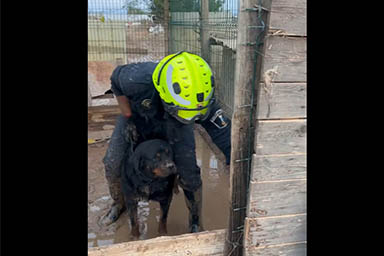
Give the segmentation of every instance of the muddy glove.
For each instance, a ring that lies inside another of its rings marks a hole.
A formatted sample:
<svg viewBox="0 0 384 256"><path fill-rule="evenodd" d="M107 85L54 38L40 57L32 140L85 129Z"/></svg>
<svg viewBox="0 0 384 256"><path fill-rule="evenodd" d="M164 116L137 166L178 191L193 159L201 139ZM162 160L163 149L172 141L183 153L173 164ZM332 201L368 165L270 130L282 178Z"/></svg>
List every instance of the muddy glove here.
<svg viewBox="0 0 384 256"><path fill-rule="evenodd" d="M128 119L127 124L125 131L125 134L126 140L131 146L131 153L133 153L133 149L134 149L139 139L139 135L137 131L136 126L130 119L129 121Z"/></svg>

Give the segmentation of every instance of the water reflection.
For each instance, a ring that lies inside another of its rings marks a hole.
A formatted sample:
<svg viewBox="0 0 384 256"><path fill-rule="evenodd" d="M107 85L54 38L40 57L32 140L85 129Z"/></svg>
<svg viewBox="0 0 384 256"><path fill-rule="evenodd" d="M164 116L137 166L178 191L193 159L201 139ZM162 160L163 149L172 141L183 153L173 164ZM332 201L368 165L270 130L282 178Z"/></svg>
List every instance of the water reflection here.
<svg viewBox="0 0 384 256"><path fill-rule="evenodd" d="M98 246L110 245L114 243L114 239L110 239L102 240L98 239L100 240L96 240L97 247Z"/></svg>

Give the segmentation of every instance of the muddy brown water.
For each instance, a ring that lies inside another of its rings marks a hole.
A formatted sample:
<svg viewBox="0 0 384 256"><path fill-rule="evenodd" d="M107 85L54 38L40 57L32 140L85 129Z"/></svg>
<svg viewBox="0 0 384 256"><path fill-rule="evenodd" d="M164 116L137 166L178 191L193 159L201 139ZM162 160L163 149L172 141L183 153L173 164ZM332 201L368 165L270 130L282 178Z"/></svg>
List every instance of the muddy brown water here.
<svg viewBox="0 0 384 256"><path fill-rule="evenodd" d="M98 224L99 219L107 212L112 201L109 195L107 184L105 177L102 159L107 148L107 142L102 142L95 144L88 145L88 247L100 246L130 241L136 240L130 234L130 227L127 212L124 212L116 222L107 227L103 227ZM199 132L195 131L197 164L200 166L203 183L203 224L204 230L209 230L222 229L227 227L229 203L229 168L224 165L222 153L215 154L213 149L200 134ZM157 229L161 213L159 203L152 201L139 201L138 213L141 233L140 240L158 237ZM179 194L174 194L172 202L170 207L168 219L168 235L180 235L188 232L188 210L186 206L183 192L181 188Z"/></svg>

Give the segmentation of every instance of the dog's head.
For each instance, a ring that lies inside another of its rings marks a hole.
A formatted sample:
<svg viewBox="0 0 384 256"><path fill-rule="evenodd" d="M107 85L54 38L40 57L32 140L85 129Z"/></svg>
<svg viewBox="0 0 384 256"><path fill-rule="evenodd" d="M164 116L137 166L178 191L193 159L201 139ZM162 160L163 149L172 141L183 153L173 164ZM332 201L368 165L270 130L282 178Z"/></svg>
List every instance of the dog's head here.
<svg viewBox="0 0 384 256"><path fill-rule="evenodd" d="M141 171L145 176L153 178L163 178L167 177L172 174L176 174L177 170L174 162L173 161L173 153L172 149L168 143L162 140L158 139L149 140L139 144L135 151L134 155L136 156L134 163L136 169Z"/></svg>

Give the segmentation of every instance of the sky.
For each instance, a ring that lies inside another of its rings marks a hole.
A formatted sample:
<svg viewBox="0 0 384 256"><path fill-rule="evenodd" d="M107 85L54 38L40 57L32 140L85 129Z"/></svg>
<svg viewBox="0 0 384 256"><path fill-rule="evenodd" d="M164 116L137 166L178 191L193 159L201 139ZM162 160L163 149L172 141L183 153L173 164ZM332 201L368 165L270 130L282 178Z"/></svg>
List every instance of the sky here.
<svg viewBox="0 0 384 256"><path fill-rule="evenodd" d="M104 12L113 10L115 11L122 10L122 6L124 5L125 1L126 0L88 0L88 10L91 11L91 10L104 11ZM224 4L224 8L227 9L237 10L237 5L233 3L237 2L236 0L225 0Z"/></svg>
<svg viewBox="0 0 384 256"><path fill-rule="evenodd" d="M88 10L109 11L116 11L123 10L122 7L125 3L127 1L123 0L88 0ZM144 8L147 6L143 6Z"/></svg>
<svg viewBox="0 0 384 256"><path fill-rule="evenodd" d="M101 7L105 8L118 9L122 7L125 2L125 0L88 0L88 9L100 8Z"/></svg>

